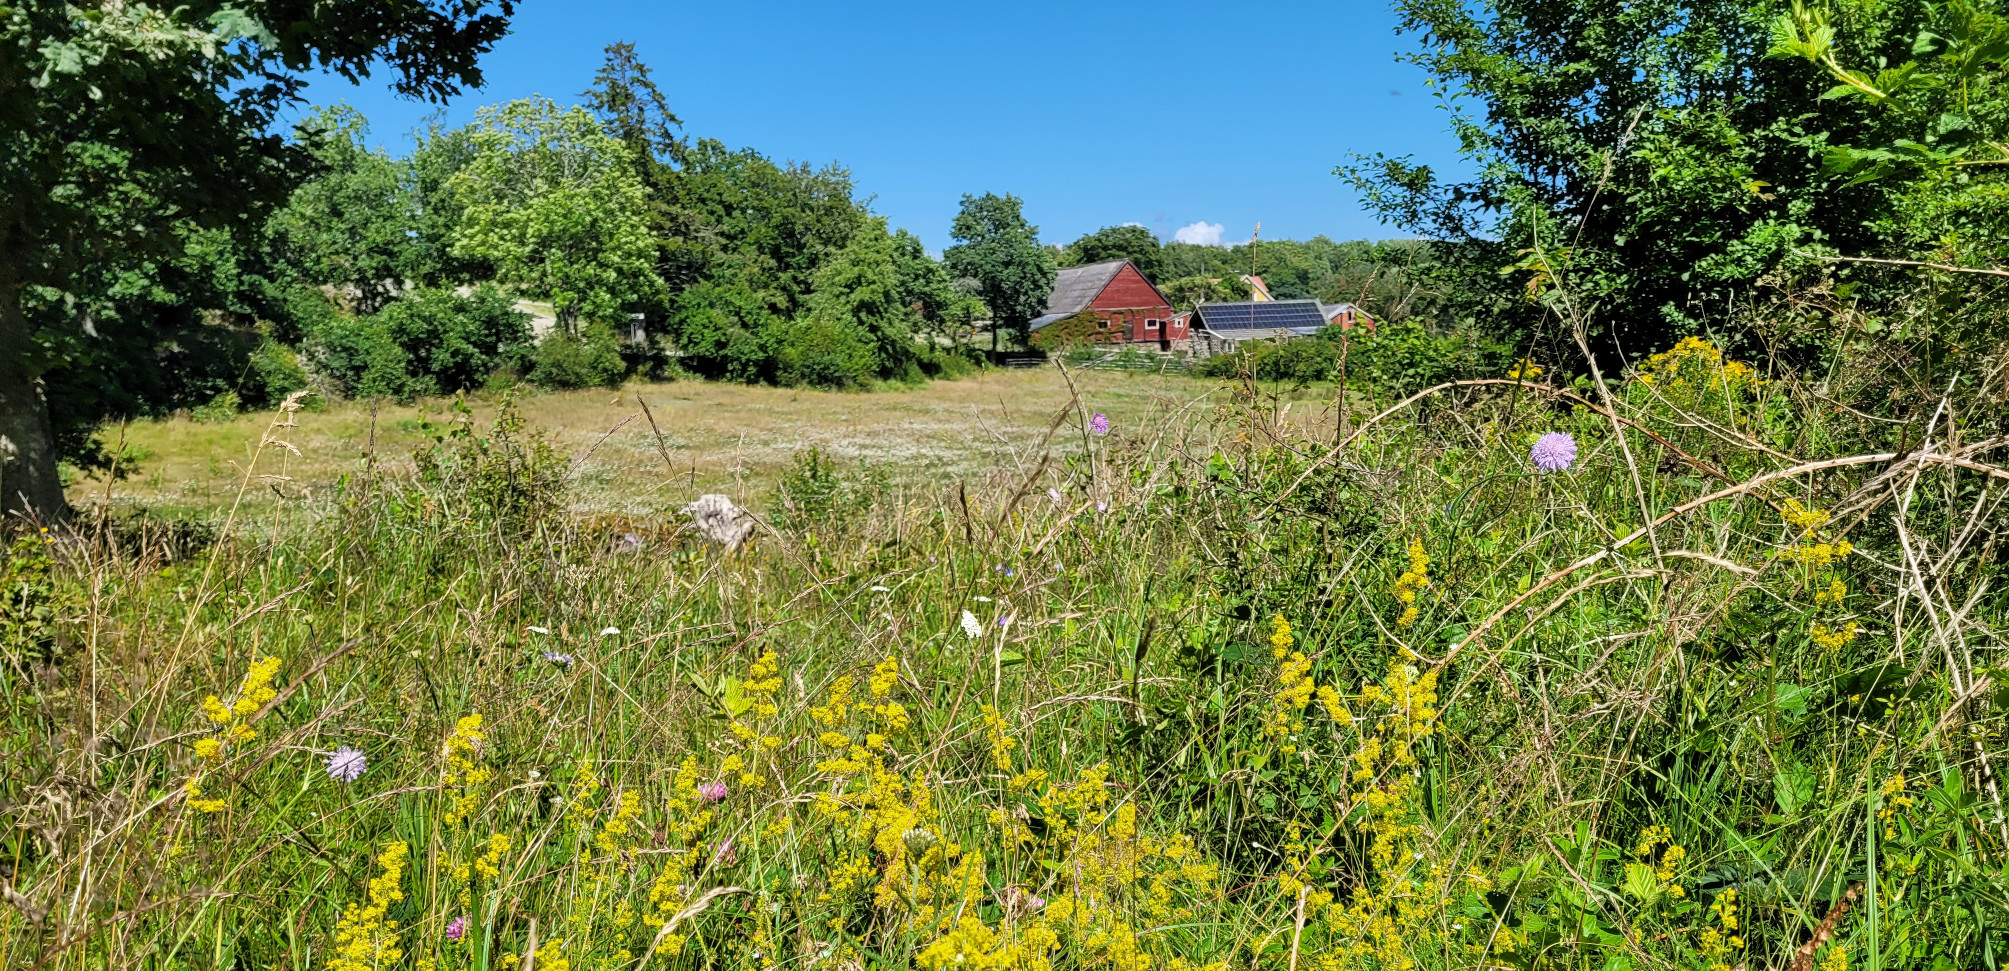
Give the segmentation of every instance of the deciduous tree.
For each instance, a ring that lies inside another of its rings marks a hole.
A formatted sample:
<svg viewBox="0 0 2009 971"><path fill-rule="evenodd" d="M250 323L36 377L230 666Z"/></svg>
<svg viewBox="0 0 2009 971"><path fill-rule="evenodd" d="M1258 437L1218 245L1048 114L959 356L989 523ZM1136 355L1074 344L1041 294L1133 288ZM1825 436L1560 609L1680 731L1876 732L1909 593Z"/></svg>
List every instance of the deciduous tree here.
<svg viewBox="0 0 2009 971"><path fill-rule="evenodd" d="M986 193L982 196L964 195L951 235L958 243L945 251L944 260L952 274L977 280L980 297L992 313L993 345L1000 330L1012 332L1021 342L1030 338L1029 322L1044 312L1057 273L1052 255L1038 243L1037 229L1024 220L1020 198Z"/></svg>
<svg viewBox="0 0 2009 971"><path fill-rule="evenodd" d="M474 60L504 33L514 0L355 0L336 4L273 0L192 0L174 5L18 0L0 8L0 510L57 518L67 510L57 469L61 449L49 402L53 394L73 400L72 421L101 419L85 376L72 389L49 387L68 363L104 352L99 343L119 340L118 357L151 354L163 336L151 327L93 334L93 293L79 291L79 272L86 267L174 257L203 230L248 231L286 198L307 158L272 131L280 111L298 102L306 70L324 69L355 80L387 67L399 92L436 100L482 80Z"/></svg>

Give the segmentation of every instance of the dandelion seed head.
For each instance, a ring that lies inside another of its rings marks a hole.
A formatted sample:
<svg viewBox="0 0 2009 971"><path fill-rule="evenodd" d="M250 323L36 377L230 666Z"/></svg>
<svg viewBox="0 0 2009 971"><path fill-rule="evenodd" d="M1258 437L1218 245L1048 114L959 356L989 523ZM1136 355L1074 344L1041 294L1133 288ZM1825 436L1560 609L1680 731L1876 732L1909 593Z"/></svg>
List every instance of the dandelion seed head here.
<svg viewBox="0 0 2009 971"><path fill-rule="evenodd" d="M361 751L352 747L344 746L339 748L327 758L326 771L330 777L342 782L353 782L366 771L366 757Z"/></svg>
<svg viewBox="0 0 2009 971"><path fill-rule="evenodd" d="M1568 469L1575 462L1578 452L1578 446L1569 434L1561 432L1550 432L1540 437L1531 448L1529 456L1533 464L1547 471L1560 471Z"/></svg>

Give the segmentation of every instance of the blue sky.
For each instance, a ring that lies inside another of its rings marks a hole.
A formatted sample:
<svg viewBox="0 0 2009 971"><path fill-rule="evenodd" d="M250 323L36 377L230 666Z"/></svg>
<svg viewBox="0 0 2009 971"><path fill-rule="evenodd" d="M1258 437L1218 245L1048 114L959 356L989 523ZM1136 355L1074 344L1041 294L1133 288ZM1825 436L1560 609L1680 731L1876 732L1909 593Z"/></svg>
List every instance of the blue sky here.
<svg viewBox="0 0 2009 971"><path fill-rule="evenodd" d="M1361 210L1355 193L1330 172L1352 152L1406 154L1441 168L1454 166L1455 142L1420 72L1396 60L1416 39L1394 33L1395 16L1384 2L1112 3L788 3L750 0L689 4L572 0L523 0L510 35L484 61L486 89L465 93L444 108L450 123L465 123L483 105L538 93L569 102L588 86L609 42L633 41L690 134L751 147L775 159L845 163L875 212L915 232L939 252L962 194L989 191L1019 195L1046 242L1063 243L1105 225L1140 222L1164 240L1245 241L1259 220L1264 238L1381 238L1398 234ZM329 76L307 92L315 103L347 101L372 120L372 141L400 155L411 146L406 133L439 107L401 100L378 78L356 86Z"/></svg>

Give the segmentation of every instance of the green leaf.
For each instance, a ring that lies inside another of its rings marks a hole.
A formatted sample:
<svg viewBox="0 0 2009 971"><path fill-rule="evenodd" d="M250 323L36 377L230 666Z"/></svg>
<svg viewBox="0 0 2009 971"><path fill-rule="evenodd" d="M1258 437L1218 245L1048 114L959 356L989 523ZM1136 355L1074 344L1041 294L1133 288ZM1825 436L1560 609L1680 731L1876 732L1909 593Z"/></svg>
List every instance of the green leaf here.
<svg viewBox="0 0 2009 971"><path fill-rule="evenodd" d="M1796 763L1782 766L1776 770L1773 779L1774 796L1782 814L1789 817L1794 815L1813 801L1816 788L1816 775L1810 767Z"/></svg>
<svg viewBox="0 0 2009 971"><path fill-rule="evenodd" d="M1781 713L1790 715L1796 718L1805 716L1813 691L1805 686L1790 684L1775 684L1773 704L1775 709Z"/></svg>

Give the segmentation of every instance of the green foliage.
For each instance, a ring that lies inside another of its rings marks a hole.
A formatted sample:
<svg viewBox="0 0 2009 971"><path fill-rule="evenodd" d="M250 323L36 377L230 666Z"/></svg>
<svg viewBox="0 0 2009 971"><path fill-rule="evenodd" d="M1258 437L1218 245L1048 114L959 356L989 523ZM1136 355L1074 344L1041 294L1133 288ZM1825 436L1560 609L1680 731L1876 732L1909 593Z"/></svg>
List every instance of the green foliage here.
<svg viewBox="0 0 2009 971"><path fill-rule="evenodd" d="M1211 378L1247 376L1258 380L1303 385L1339 379L1343 342L1347 384L1394 395L1406 395L1446 381L1498 376L1513 362L1515 347L1481 331L1467 327L1439 333L1412 318L1346 331L1331 326L1312 339L1252 342L1233 353L1208 358L1198 372Z"/></svg>
<svg viewBox="0 0 2009 971"><path fill-rule="evenodd" d="M115 294L113 275L177 260L211 232L246 235L284 200L311 159L272 133L281 114L295 105L309 64L354 79L374 68L388 70L397 89L413 97L442 99L482 80L474 59L506 31L512 2L475 6L366 0L323 9L261 4L253 12L216 0L173 5L80 5L54 0L25 0L0 9L0 116L7 138L0 271L0 430L19 450L4 508L30 507L53 517L65 508L55 472L58 458L92 452L89 433L75 434L69 422L102 420L137 402L106 398L106 374L176 343L155 320L126 319L106 367L72 357ZM66 401L61 431L53 414L53 398ZM54 394L29 393L38 380Z"/></svg>
<svg viewBox="0 0 2009 971"><path fill-rule="evenodd" d="M235 391L226 391L220 393L210 400L191 409L189 413L190 419L198 423L218 423L233 420L239 413L243 403Z"/></svg>
<svg viewBox="0 0 2009 971"><path fill-rule="evenodd" d="M515 308L513 302L494 285L483 285L464 295L442 289L418 288L385 308L376 317L385 332L404 352L414 394L450 393L478 387L495 369L520 366L530 343L529 317Z"/></svg>
<svg viewBox="0 0 2009 971"><path fill-rule="evenodd" d="M473 155L447 181L462 208L453 243L455 255L483 260L496 267L497 281L552 303L564 328L571 330L578 321L612 323L633 308L658 299L662 283L655 270L656 254L649 232L646 191L636 175L627 149L582 108L563 108L540 96L482 109L469 134Z"/></svg>
<svg viewBox="0 0 2009 971"><path fill-rule="evenodd" d="M1022 341L1029 339L1029 322L1044 312L1056 274L1052 255L1038 244L1037 229L1022 218L1022 200L1008 194L1002 197L987 193L982 196L965 195L950 234L958 242L944 251L944 262L951 274L976 280L977 294L993 315L993 332L1009 332Z"/></svg>
<svg viewBox="0 0 2009 971"><path fill-rule="evenodd" d="M401 515L442 519L434 523L462 542L483 542L492 537L512 544L530 539L565 515L568 463L540 430L528 427L512 400L507 397L486 435L477 434L470 411L457 400L450 426L413 455L419 495L405 498L432 499L433 503L403 501L396 506Z"/></svg>
<svg viewBox="0 0 2009 971"><path fill-rule="evenodd" d="M464 296L449 290L420 287L368 317L336 316L317 325L307 341L316 369L330 378L344 394L359 397L393 397L402 400L479 388L491 373L501 368L522 368L529 354L528 320L498 288L485 284Z"/></svg>
<svg viewBox="0 0 2009 971"><path fill-rule="evenodd" d="M0 666L18 673L27 664L48 662L59 655L68 637L68 626L74 623L83 606L73 591L62 583L51 554L55 541L47 529L31 530L17 530L0 551Z"/></svg>
<svg viewBox="0 0 2009 971"><path fill-rule="evenodd" d="M526 378L539 387L551 389L579 388L593 386L617 387L628 371L622 356L617 335L606 324L592 323L577 332L554 331L538 343L530 354L531 366Z"/></svg>
<svg viewBox="0 0 2009 971"><path fill-rule="evenodd" d="M1165 266L1160 243L1150 231L1141 226L1124 225L1103 228L1079 238L1062 249L1057 258L1057 264L1063 267L1085 265L1118 259L1128 259L1153 284L1163 283Z"/></svg>
<svg viewBox="0 0 2009 971"><path fill-rule="evenodd" d="M1108 329L1091 307L1069 317L1047 325L1034 332L1029 342L1033 348L1045 351L1053 351L1075 346L1120 341L1127 336L1121 331Z"/></svg>
<svg viewBox="0 0 2009 971"><path fill-rule="evenodd" d="M1252 290L1251 286L1237 274L1221 278L1211 278L1203 276L1188 276L1172 280L1159 286L1160 291L1180 310L1189 310L1204 302L1233 302L1249 300Z"/></svg>
<svg viewBox="0 0 2009 971"><path fill-rule="evenodd" d="M869 512L883 483L875 482L868 478L862 482L845 476L834 461L816 447L795 454L791 467L783 472L777 484L774 499L776 524L784 528L801 533L842 534L862 516Z"/></svg>
<svg viewBox="0 0 2009 971"><path fill-rule="evenodd" d="M274 214L266 227L269 246L297 283L334 289L350 297L354 309L361 314L375 313L394 298L405 281L431 278L409 231L412 204L400 162L366 146L367 122L356 110L346 106L324 109L300 124L296 138L311 152L318 175L295 190L286 206Z"/></svg>
<svg viewBox="0 0 2009 971"><path fill-rule="evenodd" d="M833 165L817 169L797 162L781 167L752 149L731 150L715 139L701 139L691 146L669 187L667 201L672 227L663 252L664 278L676 293L705 282L757 296L774 316L792 318L805 310L815 271L865 225L868 215L855 199L849 170ZM673 316L673 329L681 323Z"/></svg>
<svg viewBox="0 0 2009 971"><path fill-rule="evenodd" d="M1461 99L1448 105L1473 178L1452 183L1403 159L1363 156L1341 171L1375 210L1404 229L1459 242L1441 255L1469 294L1492 290L1490 311L1463 314L1528 334L1551 312L1583 327L1603 359L1614 360L1717 325L1724 312L1763 300L1793 301L1797 291L1839 286L1879 329L1889 314L1912 320L1911 333L1938 342L1918 357L1980 347L1981 334L1998 329L2004 308L1971 278L1928 282L1939 295L1921 295L1918 279L1865 265L1822 262L1833 255L1999 264L2006 207L1999 189L2003 106L1999 15L1982 4L1843 7L1824 12L1779 3L1631 4L1416 1L1399 4L1405 29L1428 37L1410 59ZM1488 263L1521 286L1525 300L1483 282ZM1780 340L1767 311L1755 310L1742 320ZM1805 335L1818 346L1838 334Z"/></svg>

